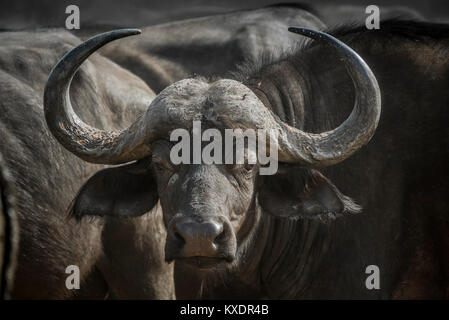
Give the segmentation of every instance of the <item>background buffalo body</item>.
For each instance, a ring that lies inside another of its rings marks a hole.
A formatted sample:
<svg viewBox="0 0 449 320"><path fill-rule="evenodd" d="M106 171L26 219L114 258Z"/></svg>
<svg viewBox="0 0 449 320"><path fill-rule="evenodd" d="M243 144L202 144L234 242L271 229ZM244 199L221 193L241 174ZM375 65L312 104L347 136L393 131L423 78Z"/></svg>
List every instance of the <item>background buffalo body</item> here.
<svg viewBox="0 0 449 320"><path fill-rule="evenodd" d="M8 299L13 288L16 263L16 257L18 249L18 228L16 214L16 202L14 194L12 178L5 164L1 155L0 156L0 299Z"/></svg>

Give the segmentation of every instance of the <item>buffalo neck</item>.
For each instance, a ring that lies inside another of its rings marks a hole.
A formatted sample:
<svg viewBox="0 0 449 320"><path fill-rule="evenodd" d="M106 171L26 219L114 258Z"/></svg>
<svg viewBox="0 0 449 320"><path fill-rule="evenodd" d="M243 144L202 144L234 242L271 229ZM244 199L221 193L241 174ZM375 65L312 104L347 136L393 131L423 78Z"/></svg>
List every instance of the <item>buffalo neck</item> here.
<svg viewBox="0 0 449 320"><path fill-rule="evenodd" d="M263 211L258 206L256 210L260 218L250 239L239 258L239 263L234 270L236 276L249 287L256 291L260 292L262 298L290 299L302 297L317 275L320 263L325 256L330 242L329 226L318 220L296 220L274 217Z"/></svg>

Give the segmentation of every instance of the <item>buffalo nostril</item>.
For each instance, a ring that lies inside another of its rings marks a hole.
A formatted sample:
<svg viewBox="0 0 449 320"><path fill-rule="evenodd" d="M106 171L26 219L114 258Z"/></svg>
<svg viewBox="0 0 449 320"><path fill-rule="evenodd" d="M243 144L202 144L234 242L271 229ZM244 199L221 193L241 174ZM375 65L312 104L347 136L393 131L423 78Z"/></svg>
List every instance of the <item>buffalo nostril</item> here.
<svg viewBox="0 0 449 320"><path fill-rule="evenodd" d="M222 230L215 238L213 242L215 243L213 244L221 244L225 238L225 232L222 228Z"/></svg>
<svg viewBox="0 0 449 320"><path fill-rule="evenodd" d="M175 229L174 234L175 239L183 243L185 243L185 240L183 236L176 230Z"/></svg>

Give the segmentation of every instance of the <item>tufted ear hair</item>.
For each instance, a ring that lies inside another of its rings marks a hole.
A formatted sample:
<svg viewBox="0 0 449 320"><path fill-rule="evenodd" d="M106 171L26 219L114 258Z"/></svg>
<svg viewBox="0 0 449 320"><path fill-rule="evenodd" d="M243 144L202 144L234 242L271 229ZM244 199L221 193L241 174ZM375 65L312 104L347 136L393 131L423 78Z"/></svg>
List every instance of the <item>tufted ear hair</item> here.
<svg viewBox="0 0 449 320"><path fill-rule="evenodd" d="M132 217L139 216L151 210L156 204L158 200L157 185L152 173L150 166L151 163L149 159L144 159L137 162L126 165L101 170L95 174L85 183L72 203L70 210L70 214L79 220L85 216L101 216Z"/></svg>
<svg viewBox="0 0 449 320"><path fill-rule="evenodd" d="M355 203L352 199L342 194L333 183L318 171L313 169L306 169L295 167L289 167L272 176L263 176L263 182L259 188L258 199L260 204L265 212L278 217L297 219L302 218L317 218L323 220L333 219L346 213L357 213L361 211L361 207Z"/></svg>

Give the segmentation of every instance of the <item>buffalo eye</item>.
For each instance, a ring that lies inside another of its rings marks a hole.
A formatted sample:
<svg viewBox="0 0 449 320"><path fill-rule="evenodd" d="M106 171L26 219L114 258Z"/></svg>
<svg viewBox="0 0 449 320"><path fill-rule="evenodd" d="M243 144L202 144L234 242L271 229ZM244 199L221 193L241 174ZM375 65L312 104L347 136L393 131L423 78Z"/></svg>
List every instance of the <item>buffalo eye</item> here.
<svg viewBox="0 0 449 320"><path fill-rule="evenodd" d="M163 171L175 172L179 171L179 166L177 165L175 165L170 161L157 156L153 156L152 160L153 166L158 172L165 172Z"/></svg>
<svg viewBox="0 0 449 320"><path fill-rule="evenodd" d="M227 170L232 174L234 175L237 174L248 174L252 173L253 169L255 168L255 164L251 164L247 162L243 163L245 164L230 164L226 165Z"/></svg>

